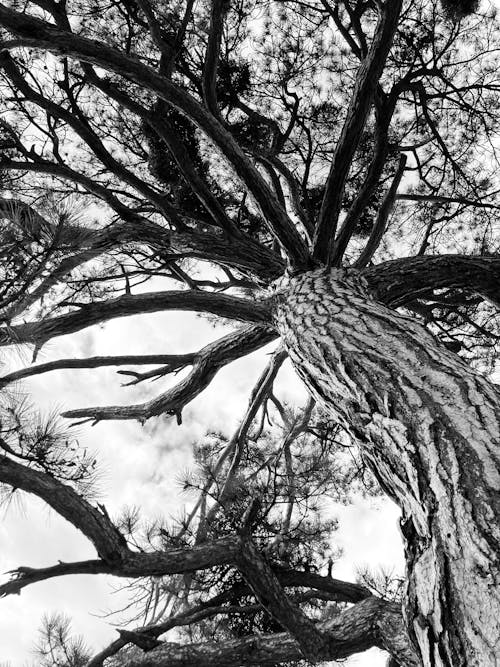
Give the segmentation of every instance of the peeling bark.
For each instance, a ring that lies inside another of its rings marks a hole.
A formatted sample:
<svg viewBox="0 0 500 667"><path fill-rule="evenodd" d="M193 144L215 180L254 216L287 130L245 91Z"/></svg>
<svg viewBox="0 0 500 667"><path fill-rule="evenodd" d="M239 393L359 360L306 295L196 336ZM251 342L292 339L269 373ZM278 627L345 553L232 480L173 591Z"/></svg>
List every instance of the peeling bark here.
<svg viewBox="0 0 500 667"><path fill-rule="evenodd" d="M364 457L385 490L402 507L409 580L407 606L408 623L421 652L424 667L483 667L496 665L500 648L500 528L497 521L500 514L500 394L496 387L452 353L439 345L432 335L411 318L400 315L373 299L363 278L354 270L319 270L295 278L275 296L275 319L295 368L316 399L337 419L361 446Z"/></svg>

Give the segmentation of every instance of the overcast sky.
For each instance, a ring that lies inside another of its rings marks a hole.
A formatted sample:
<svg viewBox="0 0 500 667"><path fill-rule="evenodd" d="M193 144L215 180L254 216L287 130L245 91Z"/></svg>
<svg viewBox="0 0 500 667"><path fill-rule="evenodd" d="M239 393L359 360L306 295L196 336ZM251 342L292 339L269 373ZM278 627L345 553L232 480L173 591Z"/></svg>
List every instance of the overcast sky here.
<svg viewBox="0 0 500 667"><path fill-rule="evenodd" d="M153 419L144 427L132 422L103 422L94 427L84 426L79 431L80 442L96 452L102 473L99 501L105 504L111 516L116 515L124 505L140 505L145 517L176 517L190 498L181 492L178 480L191 464L192 445L210 428L231 432L243 414L250 390L260 373L272 345L233 364L220 372L206 391L184 410L182 427L170 419ZM33 658L30 652L42 615L47 612L62 611L72 618L74 631L83 635L92 648L99 649L117 637L111 619L102 618L103 613L124 605L127 599L124 593L116 590L122 582L116 578L95 575L54 579L25 588L20 595L0 600L0 661L10 661L13 667L22 667ZM182 313L167 313L124 318L49 342L39 355L38 362L67 357L85 357L96 355L175 353L191 352L220 336L223 330L194 315ZM38 500L26 499L22 506L14 505L0 517L0 573L22 565L37 567L56 564L58 560L69 561L96 557L93 548L82 535ZM334 567L333 576L354 581L356 567L368 564L372 567L402 568L402 547L397 524L398 510L389 500L361 500L353 506L331 506L340 523L340 530L333 535L334 546L344 548L344 556ZM143 402L180 377L130 388L119 387L121 380L113 368L101 369L56 371L31 380L21 387L32 394L37 404L49 410L57 406L60 410L91 405ZM288 366L281 375L278 392L281 397L305 402L305 391ZM348 661L354 667L382 667L387 659L381 651L373 650ZM8 355L9 370L29 364L29 350L15 350Z"/></svg>

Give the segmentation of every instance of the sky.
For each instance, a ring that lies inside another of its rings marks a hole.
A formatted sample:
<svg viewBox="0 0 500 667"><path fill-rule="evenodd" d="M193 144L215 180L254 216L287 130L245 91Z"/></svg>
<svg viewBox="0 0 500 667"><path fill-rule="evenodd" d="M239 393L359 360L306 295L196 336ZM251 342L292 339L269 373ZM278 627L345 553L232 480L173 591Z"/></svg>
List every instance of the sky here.
<svg viewBox="0 0 500 667"><path fill-rule="evenodd" d="M86 425L79 428L78 437L83 445L96 452L101 472L99 500L113 518L124 505L139 505L144 516L152 518L163 515L174 519L192 499L181 491L179 480L192 464L192 446L210 428L232 433L247 404L249 393L275 345L271 345L232 364L219 372L210 386L183 411L183 424L179 427L173 419L155 419L142 426L134 422L103 422L93 427ZM74 632L82 635L93 649L99 650L116 637L115 624L120 617L105 618L106 612L127 605L128 597L119 588L122 580L101 575L58 578L26 587L20 595L0 599L0 662L10 662L12 667L23 667L33 661L31 650L43 614L58 611L70 616ZM224 330L193 314L179 313L157 313L119 319L50 341L40 353L38 363L65 357L85 357L95 355L174 353L190 352L219 337ZM23 502L14 504L0 515L0 574L23 565L35 567L95 557L93 547L82 535L39 500L23 495ZM340 527L333 537L335 547L342 547L344 554L334 567L333 576L354 582L357 568L369 564L373 570L380 566L401 572L403 565L402 545L397 525L398 509L390 500L369 498L350 506L333 505L328 509L339 519ZM133 387L120 387L121 378L113 368L57 371L28 380L19 388L30 393L40 408L62 410L91 405L141 402L162 391L179 377ZM286 365L279 379L278 396L305 404L306 393L290 366ZM386 655L375 649L348 660L349 667L381 667L386 664ZM29 350L15 349L8 354L8 370L23 367L30 362Z"/></svg>

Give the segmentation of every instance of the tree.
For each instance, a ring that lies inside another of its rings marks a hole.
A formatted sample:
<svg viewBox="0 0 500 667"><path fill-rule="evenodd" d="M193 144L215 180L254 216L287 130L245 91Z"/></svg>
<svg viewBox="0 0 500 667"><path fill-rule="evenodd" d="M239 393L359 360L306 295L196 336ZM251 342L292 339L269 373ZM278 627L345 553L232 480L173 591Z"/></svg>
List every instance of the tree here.
<svg viewBox="0 0 500 667"><path fill-rule="evenodd" d="M20 7L0 5L3 106L0 122L5 196L1 203L3 252L1 345L30 344L36 355L46 341L116 317L168 310L190 310L245 324L193 354L96 357L32 365L2 377L2 386L53 369L152 364L153 371L121 370L135 383L192 367L186 378L142 405L82 407L63 414L68 419L93 422L174 415L180 425L184 406L204 389L222 366L280 337L282 342L256 387L241 426L202 485L192 542L137 550L104 511L81 496L62 456L52 465L54 443L15 420L3 434L0 479L6 485L36 494L83 532L96 547L98 559L38 569L20 568L2 589L5 595L41 579L79 572L106 572L131 578L184 574L186 591L201 570L236 566L253 601L285 632L238 636L221 643L171 644L157 638L181 617L121 637L141 648L122 664L147 665L264 664L306 659L313 662L340 658L374 645L390 650L394 665L496 665L500 619L498 501L499 390L483 374L493 368L498 340L499 277L497 196L498 30L493 12L468 3L329 1L163 3L141 0L62 2L35 0ZM243 519L215 538L206 527L206 516L220 516L243 456L253 418L272 398L272 381L285 354L345 443L355 444L383 490L401 506L407 560L406 633L398 605L326 577L282 573L253 522L259 499L247 497ZM288 585L329 591L337 602L354 604L329 616L305 615L300 599L284 592ZM165 280L181 282L181 290L164 289ZM184 617L206 611L206 600ZM86 480L88 463L78 469Z"/></svg>

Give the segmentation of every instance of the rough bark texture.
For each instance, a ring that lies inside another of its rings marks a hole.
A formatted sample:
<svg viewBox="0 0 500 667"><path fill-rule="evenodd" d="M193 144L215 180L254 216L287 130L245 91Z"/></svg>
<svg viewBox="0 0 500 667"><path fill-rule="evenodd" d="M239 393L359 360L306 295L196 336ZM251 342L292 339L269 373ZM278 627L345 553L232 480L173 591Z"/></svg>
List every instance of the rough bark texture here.
<svg viewBox="0 0 500 667"><path fill-rule="evenodd" d="M73 333L82 329L108 320L131 315L159 312L165 310L208 312L232 319L255 322L268 322L269 312L265 305L229 295L197 291L165 291L134 295L128 294L104 301L82 305L79 310L55 317L17 325L0 327L0 346L25 343L35 344L38 348L52 338Z"/></svg>
<svg viewBox="0 0 500 667"><path fill-rule="evenodd" d="M460 289L477 293L500 307L500 258L496 256L450 255L408 257L387 261L365 269L363 274L377 299L394 307L406 305L418 298L425 298L432 294L435 289Z"/></svg>
<svg viewBox="0 0 500 667"><path fill-rule="evenodd" d="M167 642L141 656L127 659L123 662L124 667L228 667L254 665L260 667L267 665L274 667L277 663L303 659L303 654L297 641L289 633L275 633L247 637L215 643L189 644L183 645ZM400 663L408 667L417 667L414 655L409 651L398 605L370 597L328 620L316 625L317 629L327 638L329 650L328 660L340 659L375 646L386 649L389 643ZM392 636L388 641L384 634L388 629Z"/></svg>
<svg viewBox="0 0 500 667"><path fill-rule="evenodd" d="M317 271L296 277L278 291L275 298L275 320L298 373L313 394L362 446L364 455L385 490L402 508L409 578L407 607L408 623L419 646L424 667L494 667L500 653L500 529L498 523L500 499L500 462L499 441L500 395L498 389L446 349L413 319L400 315L373 299L361 274L351 270Z"/></svg>
<svg viewBox="0 0 500 667"><path fill-rule="evenodd" d="M235 560L244 578L252 589L257 599L274 619L295 638L304 656L313 662L329 656L328 640L320 631L312 620L307 617L297 605L290 601L288 597L284 594L284 590L265 558L261 557L256 547L250 539L242 540L242 549Z"/></svg>

